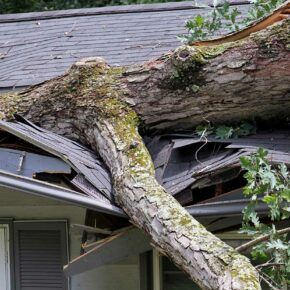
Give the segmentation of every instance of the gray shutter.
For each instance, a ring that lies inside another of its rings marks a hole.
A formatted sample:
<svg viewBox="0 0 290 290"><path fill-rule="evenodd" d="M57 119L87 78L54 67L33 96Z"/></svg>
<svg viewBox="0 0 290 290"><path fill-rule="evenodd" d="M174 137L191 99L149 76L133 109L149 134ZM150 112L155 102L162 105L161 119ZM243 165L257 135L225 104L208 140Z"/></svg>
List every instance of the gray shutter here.
<svg viewBox="0 0 290 290"><path fill-rule="evenodd" d="M63 290L67 289L67 281L63 274L63 265L67 263L66 234L66 224L62 222L16 222L14 228L15 250L15 268L16 290L55 290L53 289Z"/></svg>

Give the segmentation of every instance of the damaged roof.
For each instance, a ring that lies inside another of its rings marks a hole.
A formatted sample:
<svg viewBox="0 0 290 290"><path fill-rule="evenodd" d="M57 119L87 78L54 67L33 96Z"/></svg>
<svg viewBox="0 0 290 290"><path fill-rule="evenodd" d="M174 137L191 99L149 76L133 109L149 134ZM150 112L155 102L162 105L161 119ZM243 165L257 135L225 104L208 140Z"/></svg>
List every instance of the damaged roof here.
<svg viewBox="0 0 290 290"><path fill-rule="evenodd" d="M156 171L156 177L161 185L179 201L193 215L197 217L215 217L226 215L231 216L240 215L247 202L241 192L244 185L243 173L239 164L239 157L251 154L260 147L268 149L271 163L284 163L290 167L290 131L264 131L251 136L246 136L241 138L222 140L209 136L205 140L193 134L185 134L157 136L146 140L147 146L152 156ZM60 193L62 200L67 196L75 203L88 208L110 213L120 216L125 216L121 209L114 204L114 193L110 174L102 160L91 150L76 142L41 128L21 117L17 117L13 122L0 121L0 159L2 150L12 150L15 146L8 147L3 134L9 134L48 153L54 168L47 166L34 167L35 171L45 170L49 172L57 168L68 175L71 167L75 173L66 176L70 184L75 191L64 192ZM21 178L14 175L10 187L16 179L23 188L25 182L31 183L33 179ZM42 194L54 198L58 193L47 187L47 193ZM7 173L1 171L0 176L0 185L7 180ZM263 214L268 210L265 206L259 205L258 211ZM31 152L25 158L32 158L35 154ZM32 177L31 170L26 174L21 174ZM18 144L19 152L25 150ZM58 160L68 164L70 168L68 168ZM7 168L7 172L18 173ZM96 208L91 208L95 201ZM229 219L229 223L235 222Z"/></svg>
<svg viewBox="0 0 290 290"><path fill-rule="evenodd" d="M20 14L0 15L0 90L9 90L36 84L62 74L75 62L80 58L96 56L105 58L110 65L127 65L142 62L159 56L164 53L177 47L180 43L177 36L186 32L184 26L186 20L199 14L204 14L209 11L204 8L205 4L212 4L211 0L204 1L188 1L172 3L133 5L97 8L79 9L61 11L39 12ZM245 14L249 6L248 1L232 0L230 5L235 5ZM196 2L200 2L203 7L195 6Z"/></svg>
<svg viewBox="0 0 290 290"><path fill-rule="evenodd" d="M79 189L84 192L90 197L97 199L105 203L114 203L113 190L110 174L105 165L92 151L76 142L41 128L24 119L22 119L18 116L19 121L9 122L0 121L0 129L14 135L21 139L58 157L70 165L75 170L77 174L71 181L72 184Z"/></svg>
<svg viewBox="0 0 290 290"><path fill-rule="evenodd" d="M249 155L261 147L267 149L269 153L268 156L272 163L284 163L289 166L290 164L290 131L273 131L271 132L260 132L254 135L233 139L222 140L210 136L205 139L192 134L159 136L152 139L147 146L153 158L157 179L174 197L189 187L192 189L206 187L233 179L239 175L241 171L239 163L239 157Z"/></svg>
<svg viewBox="0 0 290 290"><path fill-rule="evenodd" d="M123 210L116 206L114 200L114 193L110 174L105 165L96 154L89 149L74 141L48 131L37 126L25 119L17 115L17 120L10 122L0 121L0 186L4 187L13 188L26 193L39 195L68 202L80 206L100 212L106 213L122 217L127 217ZM52 184L53 176L59 174L65 176L64 180L70 184L70 188ZM42 150L41 152L29 152L36 150L30 146L19 144L19 140L25 141L28 145L30 144ZM15 140L10 140L8 134L19 138ZM46 178L40 178L41 174L47 174ZM49 156L43 156L44 153L49 153ZM70 171L72 167L74 174ZM14 145L10 142L17 142ZM1 156L1 152L6 154Z"/></svg>

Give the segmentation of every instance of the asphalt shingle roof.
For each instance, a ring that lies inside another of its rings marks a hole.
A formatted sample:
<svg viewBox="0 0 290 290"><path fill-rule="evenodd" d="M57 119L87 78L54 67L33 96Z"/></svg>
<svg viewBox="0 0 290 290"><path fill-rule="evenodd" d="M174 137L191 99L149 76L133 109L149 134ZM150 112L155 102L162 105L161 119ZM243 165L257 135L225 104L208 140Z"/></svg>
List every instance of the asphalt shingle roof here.
<svg viewBox="0 0 290 290"><path fill-rule="evenodd" d="M154 58L169 50L176 48L180 43L176 36L185 32L184 25L185 21L196 14L206 13L205 9L193 7L194 1L187 1L174 3L122 6L86 9L4 15L0 15L0 89L8 90L12 88L22 87L35 84L60 75L76 61L81 58L92 56L104 57L112 65L125 65L142 62L149 59ZM231 1L240 8L245 10L247 1L237 1ZM202 3L208 4L212 2L208 0Z"/></svg>

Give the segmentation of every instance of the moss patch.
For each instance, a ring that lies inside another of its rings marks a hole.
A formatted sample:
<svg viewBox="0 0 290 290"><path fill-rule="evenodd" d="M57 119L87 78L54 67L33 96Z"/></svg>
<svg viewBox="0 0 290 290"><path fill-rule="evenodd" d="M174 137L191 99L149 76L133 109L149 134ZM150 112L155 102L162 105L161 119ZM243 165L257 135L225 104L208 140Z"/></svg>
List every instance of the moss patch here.
<svg viewBox="0 0 290 290"><path fill-rule="evenodd" d="M22 100L19 94L15 93L15 94L10 93L0 94L0 119L9 119L13 118L13 113L14 115L17 111L19 114L19 106Z"/></svg>

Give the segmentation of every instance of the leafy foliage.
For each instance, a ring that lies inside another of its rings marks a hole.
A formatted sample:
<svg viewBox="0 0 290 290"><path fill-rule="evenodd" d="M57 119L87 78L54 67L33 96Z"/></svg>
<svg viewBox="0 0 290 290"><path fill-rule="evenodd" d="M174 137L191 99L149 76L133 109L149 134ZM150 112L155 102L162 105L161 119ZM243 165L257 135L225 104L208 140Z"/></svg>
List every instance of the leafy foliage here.
<svg viewBox="0 0 290 290"><path fill-rule="evenodd" d="M233 127L230 127L228 126L223 125L218 127L217 128L215 132L216 134L216 138L221 139L228 139L232 137L233 135L234 130Z"/></svg>
<svg viewBox="0 0 290 290"><path fill-rule="evenodd" d="M202 136L205 137L213 133L214 131L214 127L212 127L210 123L206 124L202 124L196 127L195 132L198 136Z"/></svg>
<svg viewBox="0 0 290 290"><path fill-rule="evenodd" d="M247 23L254 21L265 16L266 15L271 13L271 11L272 11L279 6L284 2L286 2L283 0L253 0L252 3L253 3L253 7L249 10L248 15L248 16L244 21Z"/></svg>
<svg viewBox="0 0 290 290"><path fill-rule="evenodd" d="M269 225L262 222L256 211L256 205L260 202L266 203L269 209L268 217L272 222L276 222L290 218L290 174L285 164L280 164L276 166L271 165L268 159L268 152L260 148L256 153L251 156L240 157L240 161L242 168L246 170L245 176L247 183L244 189L244 193L246 197L250 198L250 202L243 212L243 221L242 232L254 236L269 235L269 239L262 242L253 247L251 254L254 259L260 262L266 263L262 270L261 274L271 280L271 284L275 283L276 289L282 289L286 285L290 285L290 243L287 234L282 235L278 233L274 224Z"/></svg>
<svg viewBox="0 0 290 290"><path fill-rule="evenodd" d="M185 25L188 31L188 34L179 36L182 41L186 43L190 43L197 40L201 40L209 37L213 35L218 30L222 28L234 28L236 31L239 27L237 23L237 16L241 14L237 8L232 9L227 1L225 1L222 6L214 6L213 10L205 16L198 15L195 17L187 21Z"/></svg>
<svg viewBox="0 0 290 290"><path fill-rule="evenodd" d="M182 42L190 44L194 41L203 40L215 35L216 32L221 29L225 30L227 32L233 32L239 29L248 25L252 22L263 17L268 14L284 2L286 0L252 0L253 5L248 12L248 16L242 19L238 16L242 14L236 7L234 8L230 5L228 1L225 0L221 1L213 1L214 7L213 9L209 8L210 12L205 16L198 15L195 17L187 21L185 26L187 29L188 33L184 35L180 35L179 38Z"/></svg>
<svg viewBox="0 0 290 290"><path fill-rule="evenodd" d="M199 136L207 136L213 134L218 139L224 139L237 138L241 136L245 136L256 133L256 127L252 124L248 122L242 122L241 124L237 125L224 125L212 126L209 122L208 124L200 125L196 128L195 133Z"/></svg>

